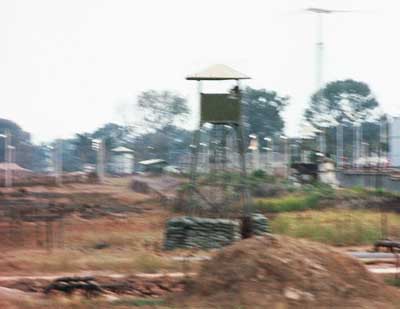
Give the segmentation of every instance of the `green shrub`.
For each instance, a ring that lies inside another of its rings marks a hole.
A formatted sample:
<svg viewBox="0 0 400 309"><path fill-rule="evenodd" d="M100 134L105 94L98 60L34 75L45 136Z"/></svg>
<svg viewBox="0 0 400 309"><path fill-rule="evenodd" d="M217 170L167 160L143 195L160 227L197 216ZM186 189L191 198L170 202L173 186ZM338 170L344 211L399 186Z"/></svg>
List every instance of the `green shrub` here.
<svg viewBox="0 0 400 309"><path fill-rule="evenodd" d="M259 169L254 171L251 174L251 176L257 178L261 178L261 179L265 178L267 174L266 173L264 170Z"/></svg>

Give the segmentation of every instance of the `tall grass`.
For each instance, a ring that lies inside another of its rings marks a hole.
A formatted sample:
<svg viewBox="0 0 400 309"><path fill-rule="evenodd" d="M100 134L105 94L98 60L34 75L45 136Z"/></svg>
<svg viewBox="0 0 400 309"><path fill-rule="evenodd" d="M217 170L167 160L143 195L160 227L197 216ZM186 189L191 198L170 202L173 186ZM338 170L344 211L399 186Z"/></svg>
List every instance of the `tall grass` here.
<svg viewBox="0 0 400 309"><path fill-rule="evenodd" d="M288 235L288 236L308 239L338 246L353 245L364 245L371 244L382 237L381 232L381 214L372 211L356 210L331 210L327 211L308 211L301 213L282 213L278 215L272 220L271 227L273 233ZM390 237L396 238L400 237L400 216L396 214L387 214L388 220L388 233Z"/></svg>
<svg viewBox="0 0 400 309"><path fill-rule="evenodd" d="M355 187L349 188L344 188L340 189L340 195L346 197L368 198L369 197L379 197L396 198L400 197L400 194L397 192L391 192L386 190L382 188L368 188L356 186Z"/></svg>
<svg viewBox="0 0 400 309"><path fill-rule="evenodd" d="M306 185L300 188L296 188L288 191L293 193L282 196L271 198L258 198L254 200L254 209L264 212L278 213L283 212L302 211L306 210L319 209L326 206L322 205L321 201L333 200L336 195L336 191L328 185L319 183L317 183L310 185Z"/></svg>
<svg viewBox="0 0 400 309"><path fill-rule="evenodd" d="M312 209L318 209L321 196L314 193L304 195L304 194L298 195L300 194L289 195L281 197L275 198L259 198L254 201L254 208L259 211L266 212L276 213L280 212L301 211Z"/></svg>

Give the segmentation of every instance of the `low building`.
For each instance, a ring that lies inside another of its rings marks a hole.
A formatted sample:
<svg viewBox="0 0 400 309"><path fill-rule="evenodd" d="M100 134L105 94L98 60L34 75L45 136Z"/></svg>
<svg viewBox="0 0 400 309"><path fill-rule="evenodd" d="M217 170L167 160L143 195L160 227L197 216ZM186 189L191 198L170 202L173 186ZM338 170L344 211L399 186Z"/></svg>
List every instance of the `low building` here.
<svg viewBox="0 0 400 309"><path fill-rule="evenodd" d="M111 150L112 154L111 159L110 169L112 173L117 174L132 174L134 170L134 151L128 148L120 146Z"/></svg>
<svg viewBox="0 0 400 309"><path fill-rule="evenodd" d="M166 160L160 159L149 159L151 160L147 160L139 162L138 161L140 173L141 172L152 173L161 173L165 170L164 169L168 164Z"/></svg>

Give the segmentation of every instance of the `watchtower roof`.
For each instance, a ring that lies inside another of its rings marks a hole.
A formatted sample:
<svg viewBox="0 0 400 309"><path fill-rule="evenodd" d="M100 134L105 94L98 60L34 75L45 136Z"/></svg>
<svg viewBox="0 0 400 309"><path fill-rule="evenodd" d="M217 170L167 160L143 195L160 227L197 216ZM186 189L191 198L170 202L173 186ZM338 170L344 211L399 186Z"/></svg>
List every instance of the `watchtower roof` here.
<svg viewBox="0 0 400 309"><path fill-rule="evenodd" d="M186 77L187 80L233 80L250 79L250 77L242 73L237 71L230 67L223 64L216 64L209 67L204 70Z"/></svg>

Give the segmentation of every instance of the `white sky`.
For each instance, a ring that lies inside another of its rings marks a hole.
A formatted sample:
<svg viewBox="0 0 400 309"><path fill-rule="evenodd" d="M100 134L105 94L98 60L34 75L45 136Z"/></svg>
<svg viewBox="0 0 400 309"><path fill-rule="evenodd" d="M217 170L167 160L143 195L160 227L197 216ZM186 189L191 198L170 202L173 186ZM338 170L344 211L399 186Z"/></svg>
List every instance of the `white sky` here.
<svg viewBox="0 0 400 309"><path fill-rule="evenodd" d="M188 97L192 109L196 106L195 83L184 80L185 76L214 63L224 63L252 77L248 85L277 91L292 98L285 114L288 135L297 134L302 113L315 86L315 16L299 10L311 6L335 9L358 9L364 11L359 13L329 15L325 17L324 31L326 47L324 75L326 81L347 78L352 78L368 82L387 113L398 114L400 54L400 41L398 33L400 26L400 0L322 0L318 1L298 0L225 0L145 0L0 0L0 118L7 118L15 121L32 134L35 141L68 137L77 132L90 131L107 122L118 121L122 119L117 107L132 100L139 92L150 89L173 89Z"/></svg>

